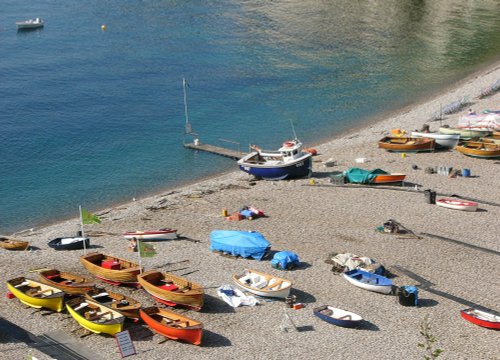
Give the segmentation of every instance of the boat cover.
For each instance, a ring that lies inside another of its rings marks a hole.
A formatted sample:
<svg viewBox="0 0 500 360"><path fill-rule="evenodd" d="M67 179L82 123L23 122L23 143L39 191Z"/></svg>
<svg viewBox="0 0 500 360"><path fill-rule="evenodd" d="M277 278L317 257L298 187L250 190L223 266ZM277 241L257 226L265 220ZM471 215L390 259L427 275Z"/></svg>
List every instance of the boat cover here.
<svg viewBox="0 0 500 360"><path fill-rule="evenodd" d="M270 243L265 239L263 235L257 232L222 230L213 230L210 235L210 242L211 240L210 250L215 251L219 251L230 254L234 256L240 256L246 258L251 257L257 260L262 260L267 250L270 250Z"/></svg>
<svg viewBox="0 0 500 360"><path fill-rule="evenodd" d="M298 266L300 263L298 255L290 251L282 251L277 253L276 253L271 261L271 264L273 268L281 269L282 270L286 270L291 269Z"/></svg>
<svg viewBox="0 0 500 360"><path fill-rule="evenodd" d="M381 169L375 169L370 171L359 168L350 168L344 172L345 177L347 178L348 182L353 183L369 184L372 183L376 176L382 174L389 174Z"/></svg>

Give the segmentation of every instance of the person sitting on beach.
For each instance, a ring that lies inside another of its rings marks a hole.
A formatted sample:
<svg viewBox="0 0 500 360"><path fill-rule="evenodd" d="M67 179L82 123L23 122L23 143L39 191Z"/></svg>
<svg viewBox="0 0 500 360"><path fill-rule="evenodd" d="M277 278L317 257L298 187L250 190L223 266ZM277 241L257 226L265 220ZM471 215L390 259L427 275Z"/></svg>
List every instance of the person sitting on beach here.
<svg viewBox="0 0 500 360"><path fill-rule="evenodd" d="M130 241L129 247L128 249L133 252L137 252L137 240L134 236Z"/></svg>
<svg viewBox="0 0 500 360"><path fill-rule="evenodd" d="M468 110L468 115L476 115L475 111L474 111L471 109Z"/></svg>

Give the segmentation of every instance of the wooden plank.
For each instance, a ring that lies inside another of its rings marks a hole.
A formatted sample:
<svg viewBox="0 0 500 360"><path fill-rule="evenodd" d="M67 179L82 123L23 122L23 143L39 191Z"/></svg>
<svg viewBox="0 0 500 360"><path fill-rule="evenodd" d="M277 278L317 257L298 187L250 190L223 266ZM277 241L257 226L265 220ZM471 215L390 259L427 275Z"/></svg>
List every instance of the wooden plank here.
<svg viewBox="0 0 500 360"><path fill-rule="evenodd" d="M238 151L226 148L216 146L208 144L200 144L196 145L193 143L184 144L184 147L195 150L203 151L237 160L244 156L245 154Z"/></svg>

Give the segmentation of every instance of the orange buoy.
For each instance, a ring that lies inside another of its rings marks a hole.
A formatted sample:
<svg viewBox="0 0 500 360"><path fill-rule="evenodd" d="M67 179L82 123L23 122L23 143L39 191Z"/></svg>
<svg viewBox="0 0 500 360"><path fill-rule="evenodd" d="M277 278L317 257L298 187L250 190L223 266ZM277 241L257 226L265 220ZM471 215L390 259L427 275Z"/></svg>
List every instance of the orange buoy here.
<svg viewBox="0 0 500 360"><path fill-rule="evenodd" d="M291 147L295 145L296 144L292 141L285 141L283 144L284 147Z"/></svg>

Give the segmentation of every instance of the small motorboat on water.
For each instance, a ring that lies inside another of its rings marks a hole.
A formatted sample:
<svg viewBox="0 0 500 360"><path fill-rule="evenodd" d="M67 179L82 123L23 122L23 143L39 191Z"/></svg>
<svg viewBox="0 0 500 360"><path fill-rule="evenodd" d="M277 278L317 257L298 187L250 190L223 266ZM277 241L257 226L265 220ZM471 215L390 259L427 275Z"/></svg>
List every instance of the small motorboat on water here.
<svg viewBox="0 0 500 360"><path fill-rule="evenodd" d="M297 139L293 140L285 141L277 151L266 151L254 146L252 152L242 158L237 162L240 169L245 172L256 177L266 180L279 180L304 177L310 176L312 169L312 154L302 150L302 143Z"/></svg>
<svg viewBox="0 0 500 360"><path fill-rule="evenodd" d="M31 19L23 21L16 22L16 25L18 30L23 30L40 28L44 26L44 21L40 18L34 18L36 19Z"/></svg>
<svg viewBox="0 0 500 360"><path fill-rule="evenodd" d="M178 237L177 230L169 228L163 228L163 229L152 231L132 231L126 232L122 235L127 239L131 239L134 238L145 241L150 240L169 240L174 239Z"/></svg>

